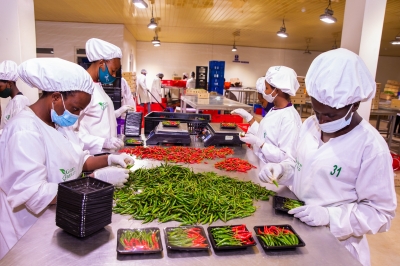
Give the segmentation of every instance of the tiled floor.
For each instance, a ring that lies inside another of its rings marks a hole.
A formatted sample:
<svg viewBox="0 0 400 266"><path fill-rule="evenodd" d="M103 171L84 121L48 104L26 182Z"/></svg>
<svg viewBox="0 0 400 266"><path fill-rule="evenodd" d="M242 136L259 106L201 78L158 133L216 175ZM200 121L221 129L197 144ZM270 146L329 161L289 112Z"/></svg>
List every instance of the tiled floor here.
<svg viewBox="0 0 400 266"><path fill-rule="evenodd" d="M371 266L379 266L383 265L388 266L400 265L400 215L398 212L397 215L392 221L391 227L389 231L384 233L380 233L375 235L368 235L367 238L369 243L371 255ZM399 207L400 201L400 187L396 187L397 201ZM395 146L391 149L395 152L399 152L400 148ZM385 128L386 124L385 122L381 122L380 128ZM376 122L374 119L369 122L375 127ZM306 119L307 114L303 113L302 122ZM256 116L256 120L259 121L263 118L260 116ZM400 171L398 171L396 176L400 176ZM396 138L395 139L400 141L400 139Z"/></svg>

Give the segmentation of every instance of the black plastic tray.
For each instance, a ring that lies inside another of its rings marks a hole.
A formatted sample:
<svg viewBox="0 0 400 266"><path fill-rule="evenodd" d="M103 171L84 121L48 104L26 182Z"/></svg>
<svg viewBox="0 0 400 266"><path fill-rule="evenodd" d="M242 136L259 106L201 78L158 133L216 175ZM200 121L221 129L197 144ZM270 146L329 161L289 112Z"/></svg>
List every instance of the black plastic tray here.
<svg viewBox="0 0 400 266"><path fill-rule="evenodd" d="M254 244L251 244L239 246L225 246L217 247L213 236L211 232L211 229L215 228L230 227L241 226L239 225L230 225L226 226L209 226L207 229L210 241L211 244L214 250L218 251L225 250L244 249L256 245L254 238L255 237L250 238L254 241ZM250 232L246 226L244 227L247 229L245 230Z"/></svg>
<svg viewBox="0 0 400 266"><path fill-rule="evenodd" d="M130 139L126 139L125 141L125 145L128 146L143 146L144 142L143 140L135 140L139 142L140 143L128 143L128 140Z"/></svg>
<svg viewBox="0 0 400 266"><path fill-rule="evenodd" d="M163 127L179 127L180 123L180 121L171 121L173 122L177 122L179 123L175 125L171 125L165 124L163 123L167 121L163 121L162 123Z"/></svg>
<svg viewBox="0 0 400 266"><path fill-rule="evenodd" d="M278 211L287 213L290 210L288 209L283 207L285 199L290 199L292 198L288 198L279 196L274 195L276 196L273 196L273 208ZM291 199L294 200L296 200L300 202L304 205L306 204L304 203L306 202L295 199Z"/></svg>
<svg viewBox="0 0 400 266"><path fill-rule="evenodd" d="M164 229L165 241L167 249L171 250L190 251L200 251L207 250L210 248L210 244L208 240L203 227L199 226L183 226L179 227L168 227ZM181 228L185 229L194 228L199 228L201 229L200 234L206 239L205 242L207 245L207 247L183 247L171 245L168 240L168 232L176 228Z"/></svg>
<svg viewBox="0 0 400 266"><path fill-rule="evenodd" d="M291 249L299 247L303 247L306 245L304 241L301 238L295 231L290 224L284 224L282 225L265 225L268 226L268 227L271 226L279 227L287 229L291 231L297 236L299 240L299 244L295 245L287 246L270 246L266 245L262 239L258 236L258 229L262 229L263 231L264 226L255 226L254 228L258 241L265 251L266 250L278 250Z"/></svg>
<svg viewBox="0 0 400 266"><path fill-rule="evenodd" d="M235 122L234 124L236 125L232 126L223 126L224 123L220 123L220 128L223 129L236 129L237 128L237 124Z"/></svg>
<svg viewBox="0 0 400 266"><path fill-rule="evenodd" d="M117 246L116 251L120 254L149 254L158 253L162 252L163 248L161 240L160 229L156 227L150 227L148 228L143 228L123 229L118 229L117 234ZM158 239L158 241L159 249L151 250L141 250L137 251L131 250L125 250L123 246L120 242L119 240L123 232L125 232L126 231L156 231L156 235Z"/></svg>

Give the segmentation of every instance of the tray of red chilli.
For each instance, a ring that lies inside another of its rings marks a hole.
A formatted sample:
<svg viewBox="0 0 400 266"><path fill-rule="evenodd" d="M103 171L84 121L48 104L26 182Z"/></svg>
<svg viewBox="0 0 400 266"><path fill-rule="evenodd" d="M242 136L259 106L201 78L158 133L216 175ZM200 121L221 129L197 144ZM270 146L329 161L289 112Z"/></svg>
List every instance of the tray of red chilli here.
<svg viewBox="0 0 400 266"><path fill-rule="evenodd" d="M236 123L222 122L224 123L220 123L221 130L222 129L236 129L237 126Z"/></svg>
<svg viewBox="0 0 400 266"><path fill-rule="evenodd" d="M117 234L117 252L120 254L144 254L159 253L163 250L159 228L155 227L150 227L148 228L122 229L118 229Z"/></svg>
<svg viewBox="0 0 400 266"><path fill-rule="evenodd" d="M230 250L239 249L243 249L257 245L253 237L251 232L247 229L246 225L242 224L242 225L217 226L211 226L207 228L208 233L210 241L212 246L215 251Z"/></svg>
<svg viewBox="0 0 400 266"><path fill-rule="evenodd" d="M196 251L209 250L210 246L203 227L199 226L182 226L178 227L168 227L164 229L165 240L167 249L171 250L184 251Z"/></svg>
<svg viewBox="0 0 400 266"><path fill-rule="evenodd" d="M178 127L180 125L180 121L163 121L162 124L164 127Z"/></svg>

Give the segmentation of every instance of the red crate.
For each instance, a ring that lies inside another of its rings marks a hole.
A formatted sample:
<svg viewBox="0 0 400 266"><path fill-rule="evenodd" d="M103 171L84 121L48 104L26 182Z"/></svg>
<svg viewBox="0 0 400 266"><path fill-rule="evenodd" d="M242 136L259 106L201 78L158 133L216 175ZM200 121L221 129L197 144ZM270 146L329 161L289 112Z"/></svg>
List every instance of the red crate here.
<svg viewBox="0 0 400 266"><path fill-rule="evenodd" d="M141 127L144 128L144 107L143 107L139 105L137 105L136 108L136 112L142 112L142 123Z"/></svg>
<svg viewBox="0 0 400 266"><path fill-rule="evenodd" d="M241 116L237 115L231 115L227 114L229 115L212 115L211 120L212 123L222 123L220 122L229 123L243 123L243 119Z"/></svg>
<svg viewBox="0 0 400 266"><path fill-rule="evenodd" d="M211 116L211 117L215 115L218 115L218 110L203 110L202 113L205 114L210 114Z"/></svg>
<svg viewBox="0 0 400 266"><path fill-rule="evenodd" d="M151 111L154 112L158 112L158 111L162 112L165 110L159 105L161 104L156 103L152 103L151 106Z"/></svg>
<svg viewBox="0 0 400 266"><path fill-rule="evenodd" d="M262 110L264 109L260 108L256 108L255 113L255 114L262 115Z"/></svg>
<svg viewBox="0 0 400 266"><path fill-rule="evenodd" d="M250 126L250 124L241 123L237 123L237 126L241 129L246 133L247 133L248 129Z"/></svg>

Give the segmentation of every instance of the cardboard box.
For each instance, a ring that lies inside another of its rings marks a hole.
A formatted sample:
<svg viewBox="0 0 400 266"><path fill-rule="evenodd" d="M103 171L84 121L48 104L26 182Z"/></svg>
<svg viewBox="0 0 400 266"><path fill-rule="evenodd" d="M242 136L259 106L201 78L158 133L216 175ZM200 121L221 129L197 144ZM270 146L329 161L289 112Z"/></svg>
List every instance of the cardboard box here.
<svg viewBox="0 0 400 266"><path fill-rule="evenodd" d="M291 96L292 101L294 99L305 99L306 97L307 96L303 93L304 94L296 94L295 96Z"/></svg>
<svg viewBox="0 0 400 266"><path fill-rule="evenodd" d="M398 85L396 86L400 85L400 82L399 82L395 80L389 80L388 79L387 84L394 85Z"/></svg>
<svg viewBox="0 0 400 266"><path fill-rule="evenodd" d="M305 98L303 99L293 99L291 100L292 104L305 104L305 100L306 102Z"/></svg>
<svg viewBox="0 0 400 266"><path fill-rule="evenodd" d="M387 94L383 92L379 94L381 95L380 96L379 98L383 100L390 100L396 96L388 94Z"/></svg>
<svg viewBox="0 0 400 266"><path fill-rule="evenodd" d="M300 82L304 83L305 81L305 76L297 76L298 83L299 82Z"/></svg>
<svg viewBox="0 0 400 266"><path fill-rule="evenodd" d="M393 108L400 108L400 100L398 99L392 99L391 102L390 107Z"/></svg>
<svg viewBox="0 0 400 266"><path fill-rule="evenodd" d="M305 94L305 88L303 87L304 88L301 87L297 90L296 94Z"/></svg>
<svg viewBox="0 0 400 266"><path fill-rule="evenodd" d="M198 99L197 103L198 101L198 104L209 104L209 99Z"/></svg>
<svg viewBox="0 0 400 266"><path fill-rule="evenodd" d="M378 88L376 89L381 88L381 83L376 83L376 88Z"/></svg>

